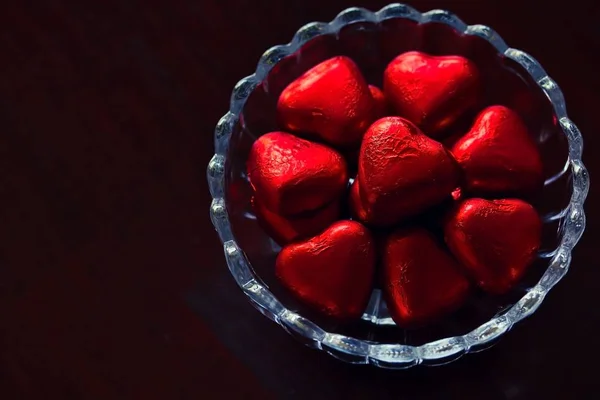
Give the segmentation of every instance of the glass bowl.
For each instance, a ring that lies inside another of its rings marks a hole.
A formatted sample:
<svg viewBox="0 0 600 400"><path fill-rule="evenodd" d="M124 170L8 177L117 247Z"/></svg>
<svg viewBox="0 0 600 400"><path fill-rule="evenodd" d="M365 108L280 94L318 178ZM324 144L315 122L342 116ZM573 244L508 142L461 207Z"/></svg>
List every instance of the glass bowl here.
<svg viewBox="0 0 600 400"><path fill-rule="evenodd" d="M550 290L568 271L572 251L585 229L584 201L589 187L588 174L582 162L582 136L568 116L561 91L536 60L524 52L508 47L496 32L484 25L467 25L449 11L435 10L423 13L401 4L391 4L376 12L358 8L345 9L331 23L312 22L299 29L289 44L269 48L261 57L254 73L238 82L233 90L229 110L217 124L214 137L215 153L208 166L208 182L213 199L210 211L211 218L223 244L227 264L237 284L258 310L308 346L319 349L347 362L390 368L405 368L417 365L440 365L456 359L464 354L487 348L519 322L534 313ZM434 54L460 54L472 59L480 68L484 81L486 104L504 104L519 112L529 127L542 152L546 177L543 193L535 203L544 220L543 245L537 260L519 286L503 297L475 294L461 310L433 326L415 330L401 330L391 320L379 289L375 288L361 321L348 325L337 325L312 313L294 300L277 282L274 275L274 262L280 247L271 240L258 225L251 208L251 191L245 172L245 162L253 141L262 134L275 130L275 104L280 93L291 81L316 64L335 55L348 55L358 64L369 83L380 86L383 69L394 56L409 50L419 50Z"/></svg>

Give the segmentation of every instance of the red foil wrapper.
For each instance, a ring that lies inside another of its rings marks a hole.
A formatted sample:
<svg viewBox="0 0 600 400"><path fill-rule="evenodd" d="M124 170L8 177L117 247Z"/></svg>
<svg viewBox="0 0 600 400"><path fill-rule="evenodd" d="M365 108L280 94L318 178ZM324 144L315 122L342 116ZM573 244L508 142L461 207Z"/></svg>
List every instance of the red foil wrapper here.
<svg viewBox="0 0 600 400"><path fill-rule="evenodd" d="M535 259L540 245L542 224L537 212L530 204L517 199L488 200L477 198L462 201L450 214L445 224L445 240L451 251L481 288L491 293L500 294L507 292L519 281L529 266Z"/></svg>
<svg viewBox="0 0 600 400"><path fill-rule="evenodd" d="M276 275L285 287L299 299L323 314L341 321L346 321L361 318L372 292L376 254L373 238L369 230L359 223L352 221L339 221L314 238L286 246L279 254L276 261Z"/></svg>
<svg viewBox="0 0 600 400"><path fill-rule="evenodd" d="M286 217L270 211L255 198L253 198L252 203L253 209L260 225L271 238L280 245L283 246L289 243L314 236L320 233L340 218L341 212L340 201L336 200L320 209L308 212L298 216Z"/></svg>
<svg viewBox="0 0 600 400"><path fill-rule="evenodd" d="M280 96L277 104L278 120L283 129L319 138L328 143L340 147L357 147L365 131L374 118L374 103L368 86L359 69L351 59L343 56L339 56L327 60L315 66L287 86Z"/></svg>
<svg viewBox="0 0 600 400"><path fill-rule="evenodd" d="M543 166L537 145L532 140L524 123L517 113L504 106L496 105L484 109L477 117L470 131L458 140L452 147L452 153L464 172L464 179L463 186L466 191L477 195L506 196L531 195L542 189L543 183Z"/></svg>
<svg viewBox="0 0 600 400"><path fill-rule="evenodd" d="M318 209L340 197L346 189L348 178L345 159L338 152L324 145L311 142L283 132L272 132L262 136L253 144L247 163L247 171L250 182L255 192L255 196L261 204L270 210L283 216L293 216L304 212Z"/></svg>
<svg viewBox="0 0 600 400"><path fill-rule="evenodd" d="M386 240L383 257L384 293L389 311L394 321L401 327L417 327L430 322L458 308L465 300L469 291L469 283L462 273L455 260L441 248L430 233L424 229L417 228L405 230L398 230L391 234Z"/></svg>
<svg viewBox="0 0 600 400"><path fill-rule="evenodd" d="M369 223L379 226L390 226L400 221L416 215L447 198L457 187L459 182L459 168L453 158L440 143L424 135L417 127L407 120L397 117L386 117L374 122L365 135L359 157L358 179L360 183L359 190L362 206L368 216Z"/></svg>
<svg viewBox="0 0 600 400"><path fill-rule="evenodd" d="M453 123L464 113L475 106L479 99L480 85L479 73L475 64L463 57L457 56L432 56L416 51L412 51L400 55L389 63L384 73L384 90L386 97L398 115L408 119L420 127L428 135L437 138L442 131Z"/></svg>

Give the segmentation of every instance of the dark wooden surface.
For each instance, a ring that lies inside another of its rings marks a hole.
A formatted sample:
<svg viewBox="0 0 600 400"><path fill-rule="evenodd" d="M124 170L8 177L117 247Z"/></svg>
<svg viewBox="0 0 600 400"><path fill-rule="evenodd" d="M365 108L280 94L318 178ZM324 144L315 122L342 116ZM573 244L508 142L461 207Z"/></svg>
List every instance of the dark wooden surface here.
<svg viewBox="0 0 600 400"><path fill-rule="evenodd" d="M511 399L594 398L596 391L598 348L600 273L597 251L599 213L594 183L587 203L588 229L574 256L571 270L534 317L519 326L492 350L464 358L448 367L395 372L346 365L301 345L250 307L226 269L220 245L208 218L209 196L204 175L212 151L212 128L227 108L230 91L237 80L253 71L261 52L272 45L288 41L298 27L312 20L329 20L348 5L363 5L377 10L385 1L302 0L262 2L241 0L103 1L6 1L0 8L0 399L143 399L384 397L408 399ZM554 6L542 1L414 1L420 10L450 8L468 22L492 25L509 44L532 53L563 88L571 116L585 135L586 161L593 179L600 162L593 154L600 148L598 119L600 80L597 57L600 48L599 9L592 1L574 0Z"/></svg>

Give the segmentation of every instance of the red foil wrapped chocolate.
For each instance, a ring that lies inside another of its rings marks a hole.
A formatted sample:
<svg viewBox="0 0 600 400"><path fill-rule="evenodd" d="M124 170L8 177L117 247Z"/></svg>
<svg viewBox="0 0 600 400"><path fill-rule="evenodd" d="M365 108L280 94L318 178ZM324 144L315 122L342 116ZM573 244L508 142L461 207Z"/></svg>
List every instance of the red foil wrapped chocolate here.
<svg viewBox="0 0 600 400"><path fill-rule="evenodd" d="M413 327L422 325L432 321L457 308L463 303L469 291L469 283L462 273L455 260L445 251L440 246L429 232L423 229L417 229L397 230L388 237L385 243L383 258L384 292L388 308L393 319L401 327Z"/></svg>
<svg viewBox="0 0 600 400"><path fill-rule="evenodd" d="M543 166L537 146L530 137L527 128L524 123L516 112L504 106L497 105L486 108L479 113L470 131L458 140L452 147L451 151L464 172L464 179L463 186L466 191L478 195L504 196L527 195L533 194L541 189L543 185Z"/></svg>
<svg viewBox="0 0 600 400"><path fill-rule="evenodd" d="M369 217L370 223L380 226L389 226L420 213L445 199L459 184L459 168L453 158L440 143L426 136L411 121L398 117L385 117L372 124L366 133L362 144L359 159L358 178L360 182L359 191L362 206Z"/></svg>
<svg viewBox="0 0 600 400"><path fill-rule="evenodd" d="M284 132L272 132L262 136L253 144L247 163L248 176L256 197L260 203L273 212L285 216L293 216L303 212L314 210L322 207L340 197L346 188L348 179L346 163L343 157L336 151L324 145L305 140Z"/></svg>
<svg viewBox="0 0 600 400"><path fill-rule="evenodd" d="M434 137L439 137L443 130L452 124L464 113L475 106L479 98L480 86L480 79L478 70L474 63L464 57L456 56L433 56L416 51L412 51L400 55L390 62L384 73L384 92L388 100L399 116L406 118L417 125L428 135Z"/></svg>
<svg viewBox="0 0 600 400"><path fill-rule="evenodd" d="M359 69L351 59L343 56L339 56L327 60L312 68L288 85L280 95L277 106L278 119L283 129L316 138L338 147L355 147L359 145L363 134L375 117L374 101L369 88Z"/></svg>
<svg viewBox="0 0 600 400"><path fill-rule="evenodd" d="M463 201L451 212L445 224L445 240L451 251L481 288L491 293L502 294L511 289L521 278L537 255L540 245L542 224L537 212L530 204L517 199L488 200L477 198L471 198Z"/></svg>
<svg viewBox="0 0 600 400"><path fill-rule="evenodd" d="M361 224L353 221L339 221L331 226L322 233L310 239L285 246L276 259L276 275L285 287L298 298L308 305L324 314L339 320L344 321L360 318L368 302L373 286L376 252L373 238L369 230Z"/></svg>

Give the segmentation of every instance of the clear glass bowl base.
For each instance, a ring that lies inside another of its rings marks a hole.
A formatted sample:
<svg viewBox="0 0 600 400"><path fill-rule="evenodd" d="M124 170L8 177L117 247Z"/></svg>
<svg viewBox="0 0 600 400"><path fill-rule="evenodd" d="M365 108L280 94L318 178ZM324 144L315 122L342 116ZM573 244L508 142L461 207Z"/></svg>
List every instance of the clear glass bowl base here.
<svg viewBox="0 0 600 400"><path fill-rule="evenodd" d="M346 9L329 23L313 22L301 28L289 44L273 47L263 54L254 73L238 82L233 91L229 110L218 123L215 132L215 154L209 164L207 172L209 186L213 199L210 212L212 221L222 241L227 264L236 282L258 310L308 346L323 350L347 362L374 365L387 368L405 368L416 365L440 365L456 359L464 354L486 349L518 322L534 313L550 290L568 272L572 250L586 228L583 206L589 187L588 174L581 160L583 142L580 132L568 117L562 92L535 59L524 52L508 47L496 32L483 25L467 25L450 12L438 10L421 13L403 4L392 4L376 12L355 8ZM262 134L275 130L275 104L280 93L291 81L316 64L335 55L347 55L357 62L370 84L380 85L384 66L395 56L409 50L418 50L437 55L458 54L472 59L481 69L486 91L484 105L504 104L519 112L539 145L544 160L546 179L543 193L534 203L544 219L543 245L538 259L520 285L505 296L492 296L476 292L459 311L433 326L414 330L399 329L390 318L379 288L375 288L361 321L348 325L338 325L315 314L296 302L276 281L272 265L280 248L258 226L250 204L251 192L245 172L245 162L253 141Z"/></svg>

